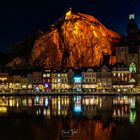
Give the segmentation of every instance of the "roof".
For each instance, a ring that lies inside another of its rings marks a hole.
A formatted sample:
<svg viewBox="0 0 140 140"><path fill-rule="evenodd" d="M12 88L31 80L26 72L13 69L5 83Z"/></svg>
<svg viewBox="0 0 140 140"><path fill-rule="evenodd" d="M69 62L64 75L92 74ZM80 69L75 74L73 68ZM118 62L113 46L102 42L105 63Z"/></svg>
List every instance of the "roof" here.
<svg viewBox="0 0 140 140"><path fill-rule="evenodd" d="M78 76L81 77L82 76L81 71L81 69L74 69L74 77Z"/></svg>
<svg viewBox="0 0 140 140"><path fill-rule="evenodd" d="M125 63L121 62L123 63L119 62L121 63L116 63L111 67L116 68L123 68L121 67L125 68L123 67L128 67Z"/></svg>

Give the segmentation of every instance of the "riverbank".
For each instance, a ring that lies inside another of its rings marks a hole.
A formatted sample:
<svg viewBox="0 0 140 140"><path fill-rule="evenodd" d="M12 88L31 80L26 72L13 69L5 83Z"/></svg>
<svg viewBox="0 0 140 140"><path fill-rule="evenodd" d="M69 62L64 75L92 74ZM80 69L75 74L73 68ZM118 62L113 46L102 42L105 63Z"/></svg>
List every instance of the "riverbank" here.
<svg viewBox="0 0 140 140"><path fill-rule="evenodd" d="M67 92L69 93L54 93L42 92L39 92L35 93L0 93L0 96L70 96L74 95L85 96L94 96L92 95L97 96L140 96L140 93L137 92L136 94L136 92L122 93L108 92L110 93L103 93L95 92L97 93L93 92L95 93L91 92L85 93L86 92L81 93L77 92L73 93Z"/></svg>

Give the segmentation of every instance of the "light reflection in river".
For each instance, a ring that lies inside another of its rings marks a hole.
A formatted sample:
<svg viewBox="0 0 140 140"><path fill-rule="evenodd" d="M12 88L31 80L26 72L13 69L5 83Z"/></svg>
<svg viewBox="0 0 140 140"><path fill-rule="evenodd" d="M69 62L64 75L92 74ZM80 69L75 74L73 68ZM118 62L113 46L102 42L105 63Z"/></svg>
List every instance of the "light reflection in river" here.
<svg viewBox="0 0 140 140"><path fill-rule="evenodd" d="M89 139L102 140L121 139L120 135L124 133L122 137L124 139L130 137L129 131L135 131L135 138L140 135L140 127L138 124L140 117L140 97L124 96L71 96L73 97L67 96L40 96L32 97L34 96L28 97L8 97L2 96L4 97L0 97L0 116L3 120L6 116L11 123L11 114L14 114L14 118L17 114L17 117L14 121L12 118L12 123L17 124L16 119L22 120L21 115L27 121L24 125L29 127L31 132L32 137L36 136L36 140L41 135L42 139L48 138L49 139L64 139L61 134L62 130L68 134L69 139L73 139L72 132L76 131L77 136L74 135L74 138L78 140L79 139L83 140ZM23 136L26 132L22 134Z"/></svg>

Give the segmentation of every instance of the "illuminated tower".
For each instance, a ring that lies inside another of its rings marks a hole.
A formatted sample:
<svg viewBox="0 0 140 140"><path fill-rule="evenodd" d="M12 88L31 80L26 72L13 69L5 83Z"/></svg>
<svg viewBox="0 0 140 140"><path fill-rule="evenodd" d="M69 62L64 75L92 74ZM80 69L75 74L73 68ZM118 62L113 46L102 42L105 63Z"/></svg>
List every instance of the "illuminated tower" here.
<svg viewBox="0 0 140 140"><path fill-rule="evenodd" d="M134 80L135 79L137 85L140 85L140 79L139 81L140 77L140 43L138 43L138 34L139 32L138 27L136 23L136 19L134 7L134 2L135 1L131 0L131 6L128 17L127 34L126 38L124 39L124 43L121 43L123 44L117 47L116 48L116 61L120 63L125 63L129 68L130 73L131 71L131 76Z"/></svg>
<svg viewBox="0 0 140 140"><path fill-rule="evenodd" d="M136 42L137 39L138 27L135 20L136 16L135 18L134 2L134 1L131 0L131 6L129 14L129 21L127 27L127 43L131 46L136 45L137 41ZM133 51L137 52L138 51L133 49L131 50L130 48L129 52Z"/></svg>
<svg viewBox="0 0 140 140"><path fill-rule="evenodd" d="M129 19L127 27L127 59L126 57L127 61L127 65L129 66L129 70L131 73L132 78L134 78L136 80L137 84L140 84L139 78L140 80L140 73L139 75L140 71L140 46L139 46L137 37L138 35L138 27L136 23L136 19L134 7L135 1L133 0L131 0L131 6L129 14Z"/></svg>

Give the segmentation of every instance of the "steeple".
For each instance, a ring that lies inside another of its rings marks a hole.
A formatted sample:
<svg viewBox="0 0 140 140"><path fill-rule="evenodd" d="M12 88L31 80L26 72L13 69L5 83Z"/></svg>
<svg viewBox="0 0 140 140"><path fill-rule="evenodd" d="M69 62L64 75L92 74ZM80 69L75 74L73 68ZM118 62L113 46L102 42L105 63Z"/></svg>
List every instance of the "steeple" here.
<svg viewBox="0 0 140 140"><path fill-rule="evenodd" d="M135 20L135 14L133 8L129 14L129 20Z"/></svg>
<svg viewBox="0 0 140 140"><path fill-rule="evenodd" d="M135 5L134 7L135 3L135 0L130 0L130 9L129 16L129 20L135 20L135 11L134 9Z"/></svg>
<svg viewBox="0 0 140 140"><path fill-rule="evenodd" d="M129 19L127 27L127 40L128 44L133 45L136 43L136 35L138 31L138 27L135 21L136 16L135 18L135 13L134 6L135 8L134 4L135 6L135 0L130 0L130 6L131 4L129 14Z"/></svg>
<svg viewBox="0 0 140 140"><path fill-rule="evenodd" d="M127 27L127 33L130 34L137 33L138 29L137 25L135 21L135 13L134 6L135 8L134 4L135 6L135 0L130 0L130 8L129 17L129 21Z"/></svg>

